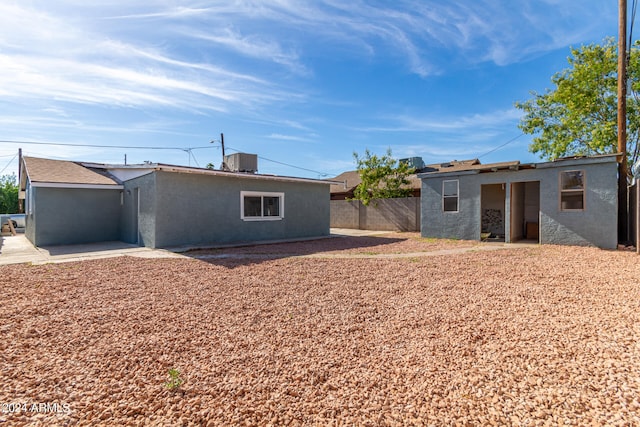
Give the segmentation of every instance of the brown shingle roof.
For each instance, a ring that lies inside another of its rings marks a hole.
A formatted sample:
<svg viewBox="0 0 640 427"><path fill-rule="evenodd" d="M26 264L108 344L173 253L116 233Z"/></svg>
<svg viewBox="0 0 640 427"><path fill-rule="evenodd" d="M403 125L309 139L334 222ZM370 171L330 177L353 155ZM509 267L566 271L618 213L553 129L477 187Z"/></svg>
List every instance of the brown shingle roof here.
<svg viewBox="0 0 640 427"><path fill-rule="evenodd" d="M330 194L348 193L354 190L356 186L360 184L361 180L358 171L354 170L345 172L331 179L333 181L338 181L342 184L335 184L330 186ZM453 171L468 170L480 164L479 159L470 159L468 160L455 160L448 162L427 165L423 168L417 171L418 173L425 172L448 171ZM408 188L415 190L421 190L421 179L415 174L407 176L410 182Z"/></svg>
<svg viewBox="0 0 640 427"><path fill-rule="evenodd" d="M55 160L32 157L23 157L25 168L30 181L38 182L74 184L107 185L120 185L115 180L94 171L74 162L70 161Z"/></svg>
<svg viewBox="0 0 640 427"><path fill-rule="evenodd" d="M331 179L331 181L338 181L342 183L338 184L332 184L330 187L330 194L343 193L347 193L355 189L361 182L359 173L356 169L355 171L347 171ZM421 189L421 181L415 173L407 177L410 183L406 188L415 189Z"/></svg>
<svg viewBox="0 0 640 427"><path fill-rule="evenodd" d="M333 181L338 181L342 183L338 184L332 184L330 187L330 193L345 193L353 190L356 186L360 184L361 180L358 171L347 171L331 179Z"/></svg>

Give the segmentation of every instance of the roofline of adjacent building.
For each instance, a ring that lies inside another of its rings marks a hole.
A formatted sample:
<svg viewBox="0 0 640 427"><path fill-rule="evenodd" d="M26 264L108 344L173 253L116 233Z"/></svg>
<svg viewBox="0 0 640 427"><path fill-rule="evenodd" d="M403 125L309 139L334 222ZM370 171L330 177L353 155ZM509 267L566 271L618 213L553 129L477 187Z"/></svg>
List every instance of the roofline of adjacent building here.
<svg viewBox="0 0 640 427"><path fill-rule="evenodd" d="M543 169L564 166L576 166L584 164L589 164L608 163L614 161L619 163L622 153L613 153L611 154L605 154L590 156L579 156L559 158L552 161L536 163L505 162L493 164L479 165L475 165L468 169L462 169L455 171L438 171L419 173L417 177L424 179L477 174L482 173L504 171L515 171L527 169Z"/></svg>
<svg viewBox="0 0 640 427"><path fill-rule="evenodd" d="M187 173L229 177L245 179L265 180L287 182L309 183L314 184L330 185L341 184L341 182L329 180L274 175L258 174L217 170L158 163L151 163L127 165L119 164L109 164L68 160L58 160L61 161L75 163L89 169L101 169L107 172L111 170L144 170L150 173L154 171L160 171L178 173ZM99 185L95 184L47 182L43 181L40 182L31 180L27 173L24 178L28 178L32 185L36 183L40 186L56 187L63 188L103 188ZM118 188L122 188L122 183L129 179L123 179L120 183L114 182L113 186L105 184L104 188ZM23 163L25 157L32 157L30 156L23 156Z"/></svg>
<svg viewBox="0 0 640 427"><path fill-rule="evenodd" d="M182 166L158 163L141 164L133 165L120 165L104 164L85 162L80 162L84 167L109 170L116 169L146 169L152 171L158 171L207 175L230 177L261 180L268 180L290 182L300 182L318 184L332 185L341 183L336 181L275 175L258 174L239 172L225 171L210 169Z"/></svg>

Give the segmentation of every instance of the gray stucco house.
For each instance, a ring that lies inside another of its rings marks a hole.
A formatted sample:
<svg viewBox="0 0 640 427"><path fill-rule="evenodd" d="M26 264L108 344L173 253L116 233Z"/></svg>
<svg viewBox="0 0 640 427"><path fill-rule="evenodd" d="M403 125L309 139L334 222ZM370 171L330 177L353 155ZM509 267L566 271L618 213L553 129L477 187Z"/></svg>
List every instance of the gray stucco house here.
<svg viewBox="0 0 640 427"><path fill-rule="evenodd" d="M517 161L482 165L450 166L444 164L431 171L427 170L417 176L422 179L421 208L421 234L425 237L477 240L490 235L511 243L522 240L537 241L544 244L588 245L610 249L617 248L617 217L618 209L617 188L618 154L587 157L564 158L551 162L523 164Z"/></svg>
<svg viewBox="0 0 640 427"><path fill-rule="evenodd" d="M330 233L329 181L238 172L233 172L153 163L138 165L114 165L23 157L20 167L20 197L25 201L26 223L25 235L36 246L71 244L105 241L122 241L154 248L193 245L218 244L326 236Z"/></svg>

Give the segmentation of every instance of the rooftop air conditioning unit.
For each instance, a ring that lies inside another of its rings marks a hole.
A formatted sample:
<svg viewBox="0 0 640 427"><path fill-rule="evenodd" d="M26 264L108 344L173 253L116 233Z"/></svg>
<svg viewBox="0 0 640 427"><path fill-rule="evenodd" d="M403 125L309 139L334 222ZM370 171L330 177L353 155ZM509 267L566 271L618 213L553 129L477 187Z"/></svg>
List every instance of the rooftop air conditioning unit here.
<svg viewBox="0 0 640 427"><path fill-rule="evenodd" d="M239 172L256 173L258 170L258 162L256 154L240 153L233 153L235 154L228 155L224 157L224 161L228 169L233 172Z"/></svg>
<svg viewBox="0 0 640 427"><path fill-rule="evenodd" d="M413 157L409 158L400 159L398 163L407 163L410 168L414 168L417 170L419 170L425 167L424 161L423 161L422 157Z"/></svg>

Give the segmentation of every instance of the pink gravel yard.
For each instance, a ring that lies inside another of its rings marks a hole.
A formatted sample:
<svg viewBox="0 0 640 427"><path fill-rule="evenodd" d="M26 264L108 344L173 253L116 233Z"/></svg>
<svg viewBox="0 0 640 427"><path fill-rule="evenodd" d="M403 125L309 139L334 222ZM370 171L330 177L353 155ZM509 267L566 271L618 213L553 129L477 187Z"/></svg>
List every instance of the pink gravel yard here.
<svg viewBox="0 0 640 427"><path fill-rule="evenodd" d="M640 259L635 253L576 247L542 246L481 251L477 242L431 241L410 233L363 238L346 238L188 253L192 258L148 259L125 257L46 265L1 266L2 306L0 318L0 426L43 425L368 425L640 425ZM177 369L183 383L171 390L167 387L170 369ZM420 256L455 247L472 250L446 255Z"/></svg>

